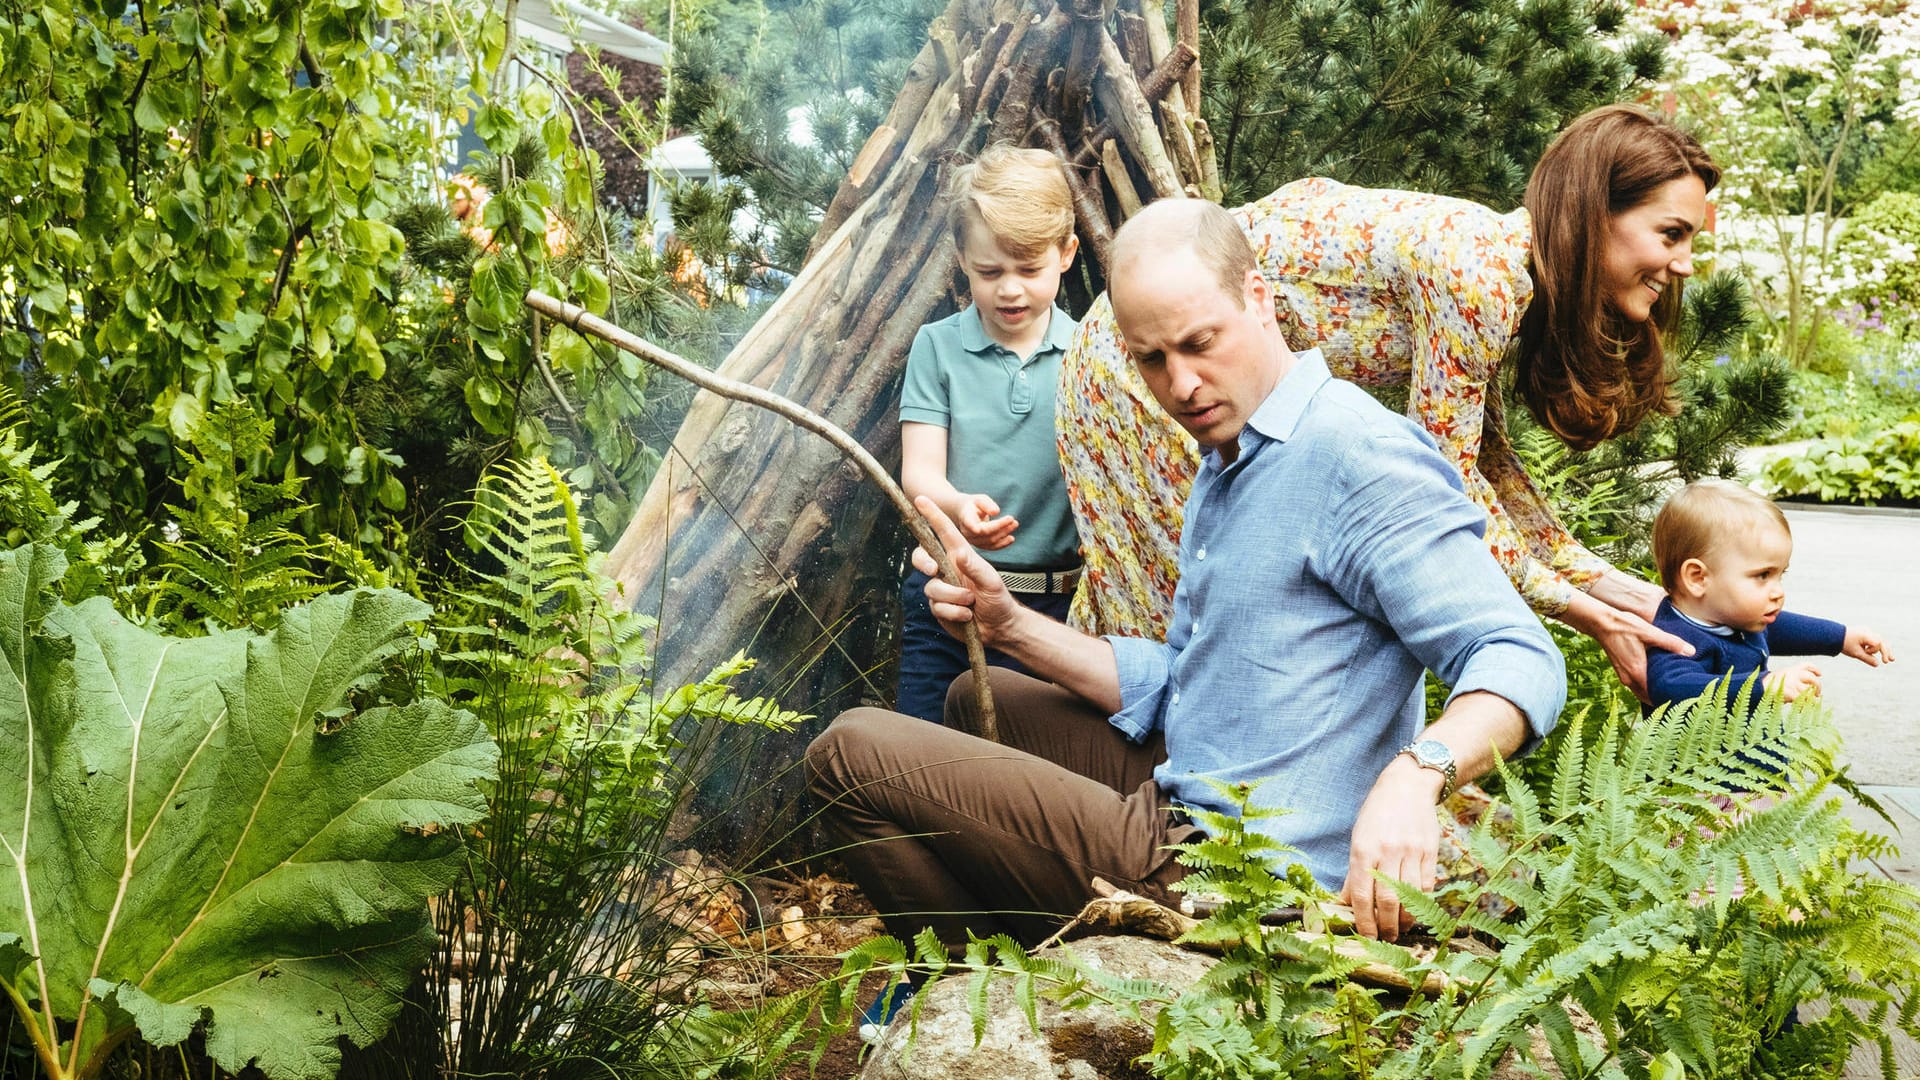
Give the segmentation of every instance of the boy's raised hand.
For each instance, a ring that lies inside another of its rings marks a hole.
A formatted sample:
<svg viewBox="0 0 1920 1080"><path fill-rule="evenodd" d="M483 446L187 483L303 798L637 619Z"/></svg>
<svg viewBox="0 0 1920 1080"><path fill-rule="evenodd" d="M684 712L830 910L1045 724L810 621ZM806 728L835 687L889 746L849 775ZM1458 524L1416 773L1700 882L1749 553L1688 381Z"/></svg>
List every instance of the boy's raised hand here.
<svg viewBox="0 0 1920 1080"><path fill-rule="evenodd" d="M933 615L955 637L961 636L960 626L969 621L977 622L984 642L991 645L1018 614L1019 606L996 571L968 545L960 530L932 499L919 495L913 503L927 519L952 560L965 586L950 585L939 577L937 563L927 550L918 546L911 555L914 566L930 577L924 589Z"/></svg>
<svg viewBox="0 0 1920 1080"><path fill-rule="evenodd" d="M1769 674L1765 681L1769 689L1778 688L1784 702L1793 702L1800 696L1819 693L1821 673L1813 664L1803 664Z"/></svg>
<svg viewBox="0 0 1920 1080"><path fill-rule="evenodd" d="M958 501L958 526L960 532L969 544L978 550L998 550L1013 543L1017 521L1010 516L1001 516L997 502L985 494L963 494Z"/></svg>
<svg viewBox="0 0 1920 1080"><path fill-rule="evenodd" d="M1879 666L1894 660L1883 639L1870 629L1850 627L1847 631L1842 651L1844 655L1854 658L1871 666Z"/></svg>

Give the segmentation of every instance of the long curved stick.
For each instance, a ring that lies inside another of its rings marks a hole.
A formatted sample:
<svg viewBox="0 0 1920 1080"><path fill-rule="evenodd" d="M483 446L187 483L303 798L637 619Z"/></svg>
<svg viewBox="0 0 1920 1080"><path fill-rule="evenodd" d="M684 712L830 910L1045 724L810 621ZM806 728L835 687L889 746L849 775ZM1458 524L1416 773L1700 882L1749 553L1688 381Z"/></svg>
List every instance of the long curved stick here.
<svg viewBox="0 0 1920 1080"><path fill-rule="evenodd" d="M722 397L765 408L823 437L855 461L893 503L919 544L934 557L942 578L952 584L961 584L956 567L929 524L883 466L850 434L811 410L776 393L728 378L661 348L580 307L533 289L525 297L526 306L577 332L599 338ZM980 717L980 736L998 744L997 717L988 681L985 651L976 625L970 621L964 624L964 635Z"/></svg>

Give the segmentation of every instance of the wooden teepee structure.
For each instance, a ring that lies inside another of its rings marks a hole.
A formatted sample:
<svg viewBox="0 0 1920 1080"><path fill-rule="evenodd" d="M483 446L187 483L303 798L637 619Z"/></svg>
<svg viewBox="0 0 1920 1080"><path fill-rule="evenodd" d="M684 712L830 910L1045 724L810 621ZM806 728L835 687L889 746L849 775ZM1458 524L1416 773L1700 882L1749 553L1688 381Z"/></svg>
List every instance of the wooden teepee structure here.
<svg viewBox="0 0 1920 1080"><path fill-rule="evenodd" d="M1181 0L1178 42L1152 3L1128 0L954 0L934 23L884 124L873 132L836 194L805 267L791 286L724 361L719 373L790 397L848 430L882 461L898 461L898 382L917 327L953 309L956 254L944 226L947 169L997 140L1052 149L1068 163L1089 290L1104 288L1104 263L1114 224L1156 197L1220 197L1210 135L1198 115L1197 0ZM771 414L703 392L694 402L661 468L605 566L636 608L664 615L656 654L661 685L676 685L743 647L775 669L805 664L826 647L827 630L847 614L861 569L898 560L899 534L882 499L833 447Z"/></svg>

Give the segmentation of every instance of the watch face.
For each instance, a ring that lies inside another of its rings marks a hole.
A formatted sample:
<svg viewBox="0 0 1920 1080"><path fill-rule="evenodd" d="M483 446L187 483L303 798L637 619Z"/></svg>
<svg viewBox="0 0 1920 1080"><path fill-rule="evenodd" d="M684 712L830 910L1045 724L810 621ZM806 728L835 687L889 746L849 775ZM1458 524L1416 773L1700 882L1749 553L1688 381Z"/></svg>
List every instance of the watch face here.
<svg viewBox="0 0 1920 1080"><path fill-rule="evenodd" d="M1424 739L1414 742L1410 748L1418 761L1424 766L1443 767L1452 761L1452 754L1447 745L1437 740Z"/></svg>

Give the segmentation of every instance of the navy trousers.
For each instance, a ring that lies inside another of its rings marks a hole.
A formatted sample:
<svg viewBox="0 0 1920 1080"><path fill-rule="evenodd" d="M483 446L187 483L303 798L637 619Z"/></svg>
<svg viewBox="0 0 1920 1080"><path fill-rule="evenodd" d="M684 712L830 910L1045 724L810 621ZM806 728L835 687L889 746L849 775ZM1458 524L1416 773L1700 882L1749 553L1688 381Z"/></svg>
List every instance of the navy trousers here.
<svg viewBox="0 0 1920 1080"><path fill-rule="evenodd" d="M923 590L928 576L912 568L902 586L901 650L896 712L940 724L949 685L969 668L964 643L946 632L934 618ZM1066 620L1072 594L1058 593L1014 593L1020 603L1061 621ZM987 653L988 664L1026 673L1026 669L1013 658L990 648Z"/></svg>

